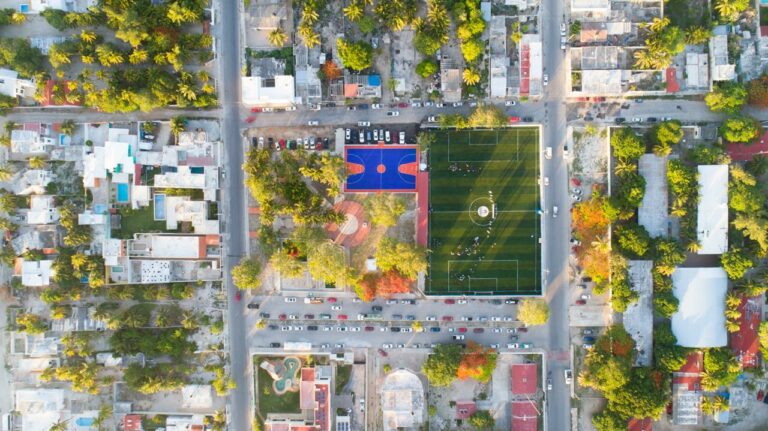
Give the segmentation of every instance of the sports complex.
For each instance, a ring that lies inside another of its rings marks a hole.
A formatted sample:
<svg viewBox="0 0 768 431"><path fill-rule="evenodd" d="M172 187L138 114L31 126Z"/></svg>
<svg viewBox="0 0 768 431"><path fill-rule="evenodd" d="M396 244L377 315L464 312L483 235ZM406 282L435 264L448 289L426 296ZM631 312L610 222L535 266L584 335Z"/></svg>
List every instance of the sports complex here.
<svg viewBox="0 0 768 431"><path fill-rule="evenodd" d="M540 130L537 126L493 130L435 131L437 137L429 152L428 225L429 271L425 287L426 293L432 295L541 295L541 250L539 241L541 229L539 175L540 151Z"/></svg>

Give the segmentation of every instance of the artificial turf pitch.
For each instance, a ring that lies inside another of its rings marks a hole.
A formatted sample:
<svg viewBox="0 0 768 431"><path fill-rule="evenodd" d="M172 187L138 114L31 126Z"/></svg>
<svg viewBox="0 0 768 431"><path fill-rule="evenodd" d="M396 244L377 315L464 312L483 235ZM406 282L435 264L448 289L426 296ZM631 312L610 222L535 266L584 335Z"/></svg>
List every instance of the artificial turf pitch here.
<svg viewBox="0 0 768 431"><path fill-rule="evenodd" d="M425 291L432 295L541 295L541 276L539 194L539 128L525 127L498 130L436 131L437 139L430 147L429 228L430 267Z"/></svg>

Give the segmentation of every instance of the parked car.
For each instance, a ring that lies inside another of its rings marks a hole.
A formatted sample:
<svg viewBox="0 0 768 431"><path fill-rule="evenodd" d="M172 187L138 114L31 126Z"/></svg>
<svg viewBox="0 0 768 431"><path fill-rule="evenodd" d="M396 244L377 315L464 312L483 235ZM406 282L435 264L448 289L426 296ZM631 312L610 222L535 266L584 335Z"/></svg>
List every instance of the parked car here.
<svg viewBox="0 0 768 431"><path fill-rule="evenodd" d="M259 303L249 303L247 306L248 309L259 309L260 305Z"/></svg>
<svg viewBox="0 0 768 431"><path fill-rule="evenodd" d="M388 111L386 115L388 116L395 117L399 116L399 111Z"/></svg>
<svg viewBox="0 0 768 431"><path fill-rule="evenodd" d="M309 120L308 122L308 126L317 126L319 125L319 121L317 120Z"/></svg>
<svg viewBox="0 0 768 431"><path fill-rule="evenodd" d="M357 125L359 126L357 127L370 127L371 123L368 121L358 121Z"/></svg>
<svg viewBox="0 0 768 431"><path fill-rule="evenodd" d="M281 343L277 342L272 342L271 344L270 342L270 347L273 348L279 348L283 345Z"/></svg>

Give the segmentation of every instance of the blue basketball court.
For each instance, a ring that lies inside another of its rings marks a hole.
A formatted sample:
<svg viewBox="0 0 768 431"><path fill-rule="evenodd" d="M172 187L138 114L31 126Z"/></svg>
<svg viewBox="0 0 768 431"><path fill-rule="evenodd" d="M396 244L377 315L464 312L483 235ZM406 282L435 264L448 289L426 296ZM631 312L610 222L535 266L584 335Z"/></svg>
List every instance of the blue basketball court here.
<svg viewBox="0 0 768 431"><path fill-rule="evenodd" d="M345 192L374 192L379 191L402 192L416 192L416 175L418 170L417 147L401 145L395 146L382 146L349 146L345 147L346 175Z"/></svg>

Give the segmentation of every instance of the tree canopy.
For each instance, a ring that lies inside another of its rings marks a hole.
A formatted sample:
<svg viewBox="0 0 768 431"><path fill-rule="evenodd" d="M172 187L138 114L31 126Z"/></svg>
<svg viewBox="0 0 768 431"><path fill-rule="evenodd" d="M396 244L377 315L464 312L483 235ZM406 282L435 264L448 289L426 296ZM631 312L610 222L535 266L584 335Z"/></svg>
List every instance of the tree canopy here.
<svg viewBox="0 0 768 431"><path fill-rule="evenodd" d="M420 272L426 271L427 267L426 254L426 250L420 247L403 242L399 242L390 238L383 238L379 243L375 254L377 266L383 271L395 270L404 276L410 279L415 280Z"/></svg>
<svg viewBox="0 0 768 431"><path fill-rule="evenodd" d="M747 101L748 92L746 88L743 84L734 82L727 81L717 83L712 91L705 96L705 101L710 110L717 112L723 112L731 114L737 113Z"/></svg>
<svg viewBox="0 0 768 431"><path fill-rule="evenodd" d="M640 158L645 152L645 146L640 139L631 128L626 127L611 132L611 139L610 143L615 157L619 159L634 161Z"/></svg>
<svg viewBox="0 0 768 431"><path fill-rule="evenodd" d="M373 57L373 49L370 44L361 41L355 42L351 42L341 38L337 38L337 44L338 54L342 61L344 67L357 71L365 70L371 66Z"/></svg>
<svg viewBox="0 0 768 431"><path fill-rule="evenodd" d="M372 224L387 227L395 226L399 218L405 211L405 203L403 199L395 194L386 193L374 194L368 197L363 203L364 206Z"/></svg>
<svg viewBox="0 0 768 431"><path fill-rule="evenodd" d="M242 290L251 289L258 289L261 284L260 278L262 266L260 262L254 259L246 257L237 265L232 270L232 279L235 286Z"/></svg>
<svg viewBox="0 0 768 431"><path fill-rule="evenodd" d="M548 320L549 316L549 308L547 304L544 300L538 299L526 298L519 303L517 319L527 326L545 325Z"/></svg>
<svg viewBox="0 0 768 431"><path fill-rule="evenodd" d="M759 123L753 118L745 116L734 116L725 120L719 130L724 139L730 142L743 143L749 142L758 137L761 131Z"/></svg>
<svg viewBox="0 0 768 431"><path fill-rule="evenodd" d="M456 344L439 344L434 349L422 366L422 371L426 376L432 386L441 387L449 386L457 377L458 369L462 354L462 347Z"/></svg>

